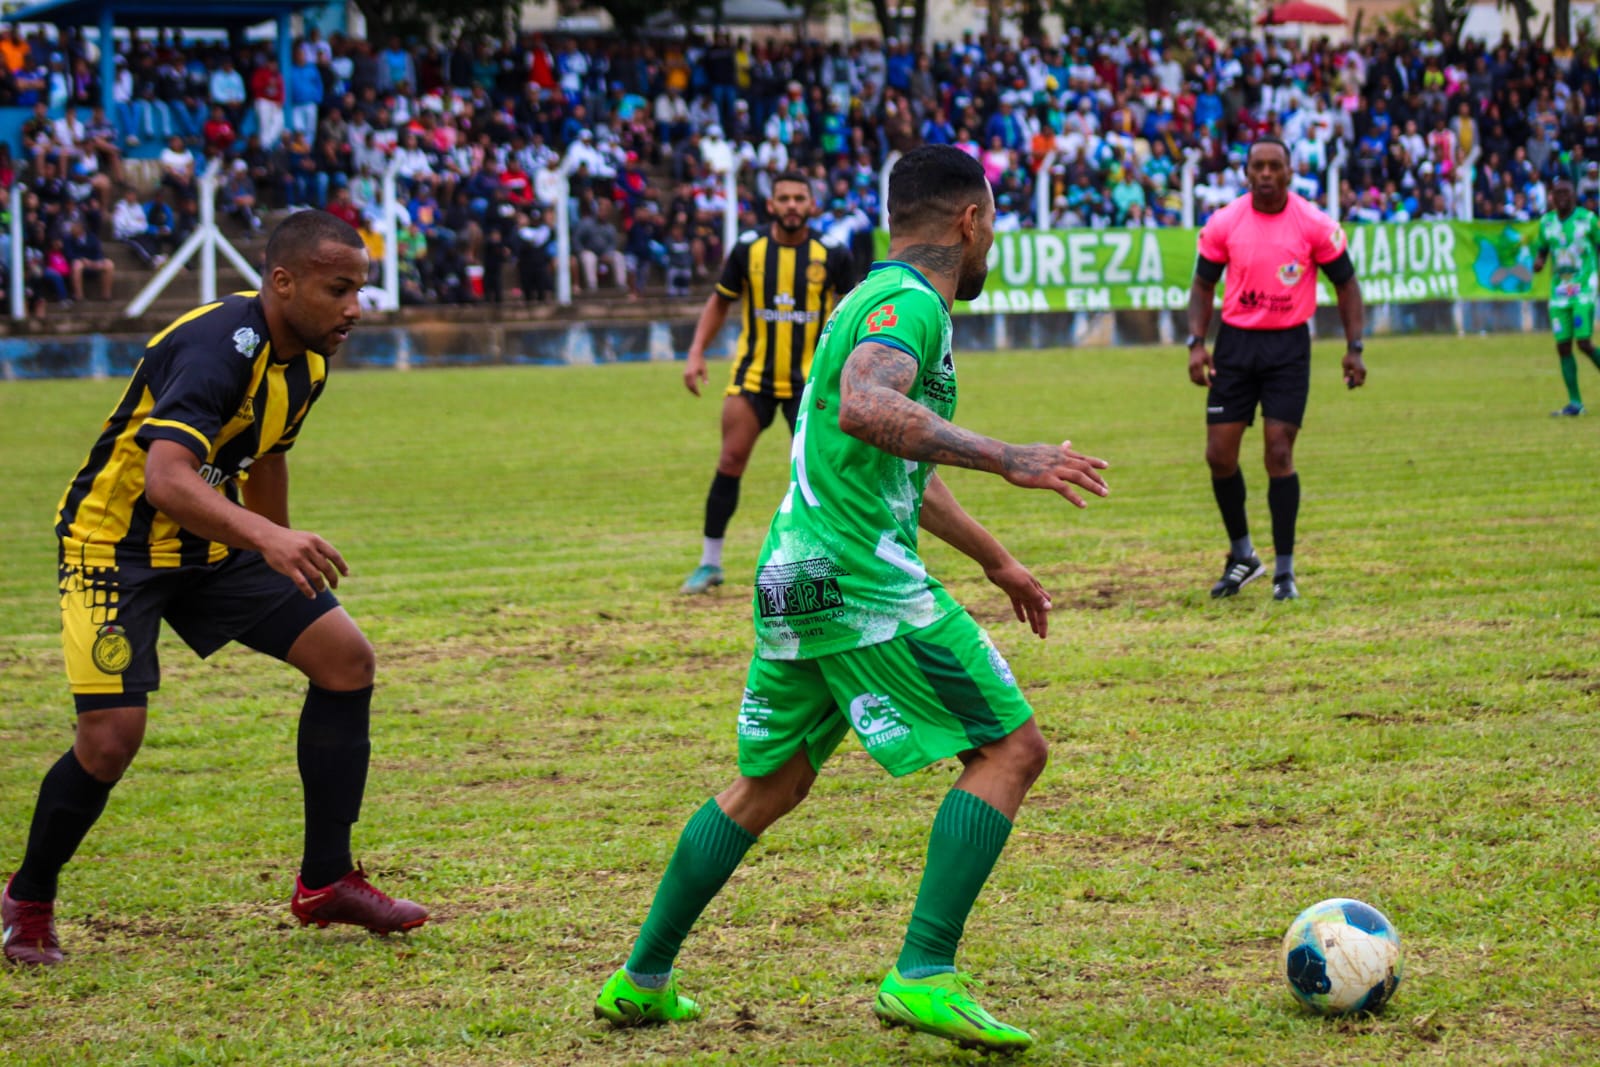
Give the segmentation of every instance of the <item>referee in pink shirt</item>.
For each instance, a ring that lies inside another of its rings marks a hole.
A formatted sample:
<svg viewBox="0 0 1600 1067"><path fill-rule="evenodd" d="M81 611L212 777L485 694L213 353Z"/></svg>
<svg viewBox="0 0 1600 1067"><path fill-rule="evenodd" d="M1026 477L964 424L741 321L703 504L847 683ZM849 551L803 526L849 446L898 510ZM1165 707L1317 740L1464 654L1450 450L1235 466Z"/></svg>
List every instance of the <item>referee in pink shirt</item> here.
<svg viewBox="0 0 1600 1067"><path fill-rule="evenodd" d="M1341 226L1290 190L1289 152L1283 141L1268 137L1253 142L1246 161L1250 191L1214 214L1202 230L1188 307L1189 378L1208 389L1206 457L1230 546L1223 574L1210 593L1215 598L1232 596L1265 571L1250 538L1246 510L1246 486L1238 461L1242 438L1259 405L1263 416L1269 504L1275 553L1274 599L1287 601L1298 597L1292 561L1300 491L1292 450L1303 419L1310 383L1310 333L1306 324L1316 305L1315 271L1321 269L1336 289L1338 310L1347 343L1341 369L1348 388L1364 385L1362 298ZM1214 356L1206 348L1216 286L1226 270L1228 280Z"/></svg>

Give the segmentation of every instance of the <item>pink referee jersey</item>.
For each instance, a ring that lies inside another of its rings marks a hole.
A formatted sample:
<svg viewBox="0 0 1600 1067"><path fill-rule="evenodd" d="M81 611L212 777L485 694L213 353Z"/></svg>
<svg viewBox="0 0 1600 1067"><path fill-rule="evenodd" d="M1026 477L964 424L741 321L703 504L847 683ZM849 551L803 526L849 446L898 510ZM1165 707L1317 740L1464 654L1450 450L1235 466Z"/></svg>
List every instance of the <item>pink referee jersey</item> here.
<svg viewBox="0 0 1600 1067"><path fill-rule="evenodd" d="M1339 225L1303 198L1290 191L1285 209L1275 215L1255 211L1249 192L1215 213L1204 226L1198 240L1199 255L1226 266L1222 322L1244 329L1274 330L1300 326L1314 314L1316 300L1315 267L1330 263L1346 250L1346 236Z"/></svg>

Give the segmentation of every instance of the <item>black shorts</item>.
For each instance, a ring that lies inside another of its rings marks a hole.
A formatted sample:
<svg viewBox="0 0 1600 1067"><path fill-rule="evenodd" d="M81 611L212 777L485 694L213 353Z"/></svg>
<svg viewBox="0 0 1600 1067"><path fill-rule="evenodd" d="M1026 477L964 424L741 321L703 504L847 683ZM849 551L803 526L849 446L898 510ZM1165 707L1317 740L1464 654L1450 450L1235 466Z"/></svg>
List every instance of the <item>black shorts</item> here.
<svg viewBox="0 0 1600 1067"><path fill-rule="evenodd" d="M160 672L156 645L163 619L202 659L233 640L283 660L298 637L317 619L340 605L326 588L314 599L307 599L289 578L271 569L257 552L240 550L219 563L164 568L59 566L63 642L68 678L79 712L115 707L145 705L147 694L159 688Z"/></svg>
<svg viewBox="0 0 1600 1067"><path fill-rule="evenodd" d="M1255 330L1238 328L1222 324L1213 352L1214 373L1207 397L1207 425L1242 422L1252 424L1258 403L1264 417L1301 427L1310 385L1310 334L1306 324L1283 330Z"/></svg>
<svg viewBox="0 0 1600 1067"><path fill-rule="evenodd" d="M799 411L800 399L799 395L781 399L769 394L746 391L741 391L737 394L749 404L756 415L761 429L765 430L771 426L780 409L789 428L793 434Z"/></svg>

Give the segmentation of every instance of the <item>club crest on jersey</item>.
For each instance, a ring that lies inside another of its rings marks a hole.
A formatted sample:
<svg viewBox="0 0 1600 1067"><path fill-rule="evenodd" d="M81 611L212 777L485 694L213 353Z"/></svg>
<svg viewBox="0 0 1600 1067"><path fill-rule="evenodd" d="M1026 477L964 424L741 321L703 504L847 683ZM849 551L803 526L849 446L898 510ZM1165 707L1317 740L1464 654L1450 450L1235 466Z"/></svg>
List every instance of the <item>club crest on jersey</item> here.
<svg viewBox="0 0 1600 1067"><path fill-rule="evenodd" d="M827 280L827 271L825 263L813 261L807 265L807 279L810 284L815 285L821 285Z"/></svg>
<svg viewBox="0 0 1600 1067"><path fill-rule="evenodd" d="M1295 260L1278 267L1277 276L1280 282L1286 287L1292 287L1300 281L1304 272L1300 263Z"/></svg>
<svg viewBox="0 0 1600 1067"><path fill-rule="evenodd" d="M260 340L259 336L251 327L242 327L233 333L232 338L235 348L242 356L253 357Z"/></svg>
<svg viewBox="0 0 1600 1067"><path fill-rule="evenodd" d="M91 658L97 669L106 674L123 674L131 664L132 658L131 644L123 627L108 622L97 630L97 635L91 647Z"/></svg>

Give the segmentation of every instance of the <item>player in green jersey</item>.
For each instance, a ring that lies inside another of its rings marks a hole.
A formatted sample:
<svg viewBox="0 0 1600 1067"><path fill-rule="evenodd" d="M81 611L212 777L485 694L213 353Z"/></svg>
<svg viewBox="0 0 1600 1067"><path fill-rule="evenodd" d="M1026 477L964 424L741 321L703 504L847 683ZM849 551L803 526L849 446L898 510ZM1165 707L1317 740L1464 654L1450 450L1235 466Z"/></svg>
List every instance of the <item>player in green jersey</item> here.
<svg viewBox="0 0 1600 1067"><path fill-rule="evenodd" d="M1549 313L1569 403L1552 416L1577 416L1584 413L1573 343L1600 369L1600 361L1592 342L1594 323L1594 284L1596 269L1596 250L1600 245L1600 218L1585 208L1577 207L1574 189L1570 181L1559 178L1552 186L1551 199L1554 209L1540 217L1535 243L1536 254L1534 273L1541 271L1547 260L1553 260Z"/></svg>
<svg viewBox="0 0 1600 1067"><path fill-rule="evenodd" d="M1009 598L1017 618L1044 638L1052 601L1035 577L958 504L934 469L940 463L996 473L1017 486L1052 490L1082 508L1079 491L1105 496L1104 462L1056 444L1012 445L968 431L950 422L958 400L949 307L982 293L993 236L994 200L981 166L955 147L925 145L904 155L889 176L890 254L840 303L820 338L791 449L791 481L760 555L754 601L757 642L738 716L739 777L688 820L627 964L609 979L596 1002L595 1014L621 1025L694 1019L701 1008L678 993L673 964L691 927L761 833L801 803L829 755L851 730L879 764L896 777L953 756L965 767L932 821L924 875L898 961L879 986L874 1011L884 1024L924 1031L972 1048L1007 1051L1030 1047L1032 1035L996 1019L976 1003L953 962L968 914L1006 841L1024 797L1045 766L1047 745L1003 656L918 559L918 528L963 551Z"/></svg>

